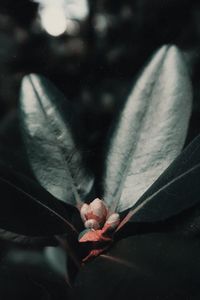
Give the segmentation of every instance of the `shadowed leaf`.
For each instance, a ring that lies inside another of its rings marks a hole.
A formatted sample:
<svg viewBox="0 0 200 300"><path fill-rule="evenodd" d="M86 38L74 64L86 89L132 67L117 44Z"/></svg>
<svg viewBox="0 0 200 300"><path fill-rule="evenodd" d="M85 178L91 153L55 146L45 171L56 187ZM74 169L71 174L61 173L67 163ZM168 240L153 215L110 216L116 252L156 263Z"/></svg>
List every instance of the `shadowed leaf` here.
<svg viewBox="0 0 200 300"><path fill-rule="evenodd" d="M70 207L66 208L60 201L56 199L50 194L32 181L25 177L0 164L0 189L1 193L0 208L0 228L3 229L2 234L3 238L17 238L16 234L23 236L29 236L48 237L56 234L77 232L70 222L71 215L76 212ZM7 236L5 230L9 231Z"/></svg>
<svg viewBox="0 0 200 300"><path fill-rule="evenodd" d="M45 250L45 255L46 259L55 272L64 277L66 277L67 273L66 274L67 270L66 266L67 262L67 253L60 247L47 247Z"/></svg>
<svg viewBox="0 0 200 300"><path fill-rule="evenodd" d="M200 294L199 288L200 280L200 260L199 255L200 247L200 243L199 239L186 239L178 235L153 233L155 234L150 234L131 237L118 241L111 250L97 258L83 267L79 273L76 279L74 291L78 298L72 295L71 299L117 299L171 299L188 299L195 295L199 298Z"/></svg>

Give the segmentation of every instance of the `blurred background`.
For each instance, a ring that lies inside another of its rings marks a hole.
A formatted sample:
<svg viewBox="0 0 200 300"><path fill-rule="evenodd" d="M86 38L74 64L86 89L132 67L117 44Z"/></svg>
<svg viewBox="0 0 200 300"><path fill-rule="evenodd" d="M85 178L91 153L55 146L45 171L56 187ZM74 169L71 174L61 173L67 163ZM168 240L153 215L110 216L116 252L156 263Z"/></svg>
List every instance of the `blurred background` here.
<svg viewBox="0 0 200 300"><path fill-rule="evenodd" d="M113 114L120 102L125 100L127 94L134 82L135 77L140 69L156 49L166 43L172 43L178 45L183 51L188 63L194 87L194 114L192 120L191 136L197 135L200 128L199 116L200 110L199 102L200 94L200 2L193 0L110 0L17 0L0 0L0 116L1 120L16 109L19 96L19 89L21 80L24 75L33 72L45 75L56 84L73 104L78 116L82 120L88 134L87 138L91 145L97 145L101 140L110 124Z"/></svg>
<svg viewBox="0 0 200 300"><path fill-rule="evenodd" d="M101 156L103 142L116 110L126 98L140 69L144 66L154 51L165 43L177 44L182 50L188 65L192 80L194 92L194 104L187 142L200 132L200 2L196 0L75 0L0 0L0 148L0 155L17 168L21 168L23 157L19 155L20 136L15 121L17 117L17 107L21 80L24 75L32 72L42 74L54 82L62 91L73 105L77 120L81 122L85 133L83 137L86 149L91 149L91 163L95 162L97 156ZM59 295L58 289L49 295L49 290L51 286L51 279L45 279L48 284L48 291L38 282L18 274L14 277L10 276L20 259L14 250L14 256L6 253L6 267L1 267L0 280L0 299L30 299L30 284L34 286L33 298L42 299L63 299ZM14 259L9 270L8 256ZM6 244L2 242L1 253L5 250ZM23 287L21 292L19 282L24 282ZM8 290L11 284L15 294ZM10 155L12 151L12 160Z"/></svg>

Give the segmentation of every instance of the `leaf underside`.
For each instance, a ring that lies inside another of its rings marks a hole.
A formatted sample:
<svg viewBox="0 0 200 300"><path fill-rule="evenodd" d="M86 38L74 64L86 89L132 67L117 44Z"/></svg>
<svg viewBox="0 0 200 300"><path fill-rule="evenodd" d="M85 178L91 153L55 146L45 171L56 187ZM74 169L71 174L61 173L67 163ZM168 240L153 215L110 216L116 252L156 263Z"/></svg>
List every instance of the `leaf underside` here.
<svg viewBox="0 0 200 300"><path fill-rule="evenodd" d="M190 81L188 77L187 70L179 50L173 46L164 46L158 51L139 77L119 116L111 136L105 163L105 172L103 176L103 198L112 209L121 212L132 207L144 193L179 154L183 146L186 136L191 109L191 99L192 97Z"/></svg>
<svg viewBox="0 0 200 300"><path fill-rule="evenodd" d="M72 205L79 205L90 191L93 184L93 177L87 173L82 163L82 159L74 141L70 124L73 114L70 105L63 96L49 81L42 77L34 74L25 77L22 84L21 93L21 123L30 163L37 179L43 187L58 199ZM68 116L67 122L65 121L61 112L62 105L64 105Z"/></svg>

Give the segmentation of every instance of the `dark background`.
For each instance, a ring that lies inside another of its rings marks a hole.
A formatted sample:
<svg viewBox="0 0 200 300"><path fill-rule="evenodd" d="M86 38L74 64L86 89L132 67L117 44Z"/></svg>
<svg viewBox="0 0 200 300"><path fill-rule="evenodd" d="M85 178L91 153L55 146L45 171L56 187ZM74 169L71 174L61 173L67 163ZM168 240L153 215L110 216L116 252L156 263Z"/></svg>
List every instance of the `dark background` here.
<svg viewBox="0 0 200 300"><path fill-rule="evenodd" d="M183 51L189 66L194 88L194 112L191 133L192 137L199 132L199 110L200 52L199 48L200 34L200 1L178 0L139 0L131 1L125 0L121 1L115 0L98 1L94 0L89 1L89 14L86 20L80 22L80 30L75 34L71 35L66 33L58 37L52 37L38 26L38 4L27 0L1 0L0 5L0 114L1 121L11 112L16 109L19 96L20 83L23 76L31 72L35 72L46 76L56 84L73 104L86 129L88 138L93 145L99 142L109 126L114 112L118 104L124 100L138 72L155 50L163 44L170 43L178 45ZM104 27L99 25L98 18L104 16Z"/></svg>
<svg viewBox="0 0 200 300"><path fill-rule="evenodd" d="M0 0L0 147L1 158L18 169L22 168L27 173L20 146L21 142L17 122L17 108L19 96L20 83L24 75L33 72L45 75L55 83L72 103L78 121L84 129L83 139L85 144L85 148L90 149L91 159L91 166L101 156L103 143L113 117L120 104L125 101L128 94L140 69L144 66L154 51L164 44L176 44L182 50L188 65L192 80L194 93L194 102L187 142L200 132L200 1L182 0L107 0L103 1L89 0L89 14L86 20L80 22L78 31L73 34L65 33L58 37L52 37L38 25L38 4L25 0ZM22 250L1 241L0 299L61 299L65 292L61 283L57 283L56 288L53 287L54 277L43 275L43 279L35 280L41 267L41 262L39 271L34 264L30 266L30 258L28 266L31 274L31 280L23 270L22 264L15 260L11 254ZM98 21L102 16L105 24L103 28L99 25ZM100 167L96 164L97 173ZM45 284L41 284L44 280Z"/></svg>

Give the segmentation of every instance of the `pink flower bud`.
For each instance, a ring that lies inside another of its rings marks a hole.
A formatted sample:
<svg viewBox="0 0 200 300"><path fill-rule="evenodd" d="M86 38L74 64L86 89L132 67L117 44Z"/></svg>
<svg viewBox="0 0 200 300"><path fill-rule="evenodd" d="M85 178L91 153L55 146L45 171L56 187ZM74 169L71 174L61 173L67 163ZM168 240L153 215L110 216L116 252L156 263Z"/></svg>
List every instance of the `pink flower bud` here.
<svg viewBox="0 0 200 300"><path fill-rule="evenodd" d="M83 221L84 222L87 220L86 216L89 210L89 205L85 203L84 203L81 208L80 210L80 214Z"/></svg>
<svg viewBox="0 0 200 300"><path fill-rule="evenodd" d="M109 225L110 230L111 229L114 229L118 226L120 222L120 218L118 213L114 213L110 215L105 224L106 225L104 226Z"/></svg>
<svg viewBox="0 0 200 300"><path fill-rule="evenodd" d="M90 203L90 211L94 217L95 221L96 219L102 226L105 223L108 211L106 206L104 202L98 198L95 199L95 200Z"/></svg>
<svg viewBox="0 0 200 300"><path fill-rule="evenodd" d="M104 230L101 232L113 231L119 225L120 221L120 219L119 214L115 213L111 214L108 218L108 209L106 205L103 201L98 198L94 199L90 204L83 204L80 211L81 217L83 221L86 228L91 229L97 230L103 228L102 230Z"/></svg>
<svg viewBox="0 0 200 300"><path fill-rule="evenodd" d="M100 228L100 226L98 222L94 219L90 219L88 220L84 223L85 227L85 228L92 229L96 230Z"/></svg>

